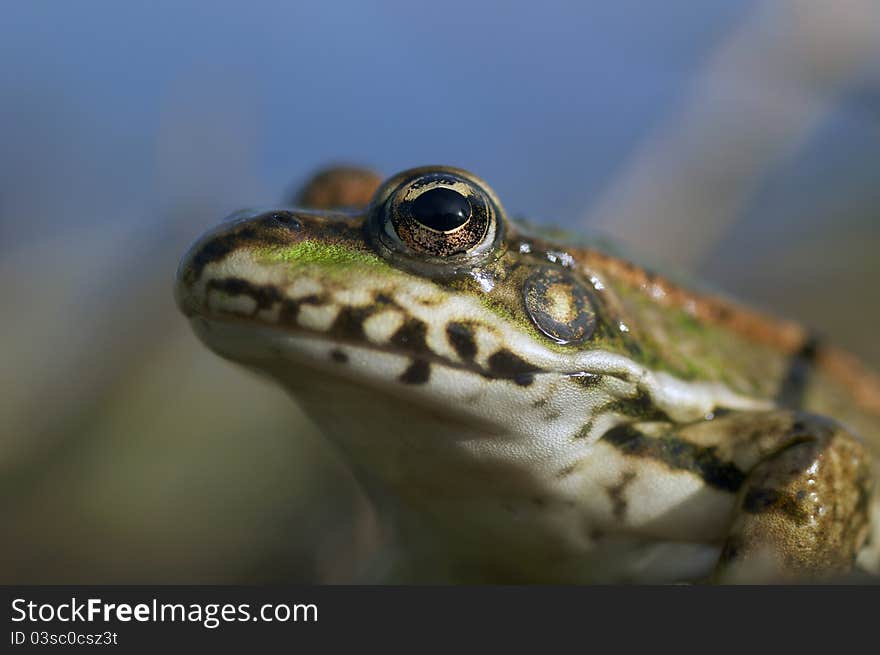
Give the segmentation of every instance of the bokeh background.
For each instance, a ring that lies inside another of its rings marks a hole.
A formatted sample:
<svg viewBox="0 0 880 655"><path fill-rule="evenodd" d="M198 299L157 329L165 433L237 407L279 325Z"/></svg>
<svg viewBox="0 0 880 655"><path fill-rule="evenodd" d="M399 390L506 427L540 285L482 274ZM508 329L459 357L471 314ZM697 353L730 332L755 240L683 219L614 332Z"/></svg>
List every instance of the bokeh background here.
<svg viewBox="0 0 880 655"><path fill-rule="evenodd" d="M874 0L760 0L532 2L228 2L42 2L5 2L0 27L0 583L195 583L349 581L380 540L369 509L335 454L282 391L209 354L194 338L172 302L172 282L177 261L191 239L238 207L273 205L318 166L339 161L370 164L389 174L414 165L442 163L470 168L491 182L510 213L573 229L608 233L634 254L776 313L802 320L879 367L880 201L880 5Z"/></svg>

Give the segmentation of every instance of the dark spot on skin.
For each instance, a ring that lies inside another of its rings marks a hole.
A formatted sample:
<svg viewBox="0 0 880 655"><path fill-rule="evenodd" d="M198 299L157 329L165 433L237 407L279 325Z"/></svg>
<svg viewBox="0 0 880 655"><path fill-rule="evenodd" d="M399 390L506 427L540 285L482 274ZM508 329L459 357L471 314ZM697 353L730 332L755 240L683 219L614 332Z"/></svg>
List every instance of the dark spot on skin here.
<svg viewBox="0 0 880 655"><path fill-rule="evenodd" d="M556 477L559 479L565 478L575 472L580 466L580 462L573 462L575 463L566 466L562 468L557 472Z"/></svg>
<svg viewBox="0 0 880 655"><path fill-rule="evenodd" d="M807 433L807 427L805 423L801 420L797 420L792 423L791 432L792 434L796 434Z"/></svg>
<svg viewBox="0 0 880 655"><path fill-rule="evenodd" d="M477 352L477 346L471 326L458 322L452 322L447 325L446 332L447 338L454 349L460 358L467 361L473 360Z"/></svg>
<svg viewBox="0 0 880 655"><path fill-rule="evenodd" d="M540 398L532 403L532 407L538 409L545 407L549 401L545 398Z"/></svg>
<svg viewBox="0 0 880 655"><path fill-rule="evenodd" d="M765 513L771 511L777 511L781 512L799 524L803 523L808 517L806 511L801 507L796 498L790 494L771 488L764 488L756 487L748 490L743 500L742 507L745 512L752 514Z"/></svg>
<svg viewBox="0 0 880 655"><path fill-rule="evenodd" d="M630 470L622 474L620 480L615 484L606 489L610 500L612 504L612 511L614 516L618 521L622 521L625 517L628 505L625 495L626 487L636 478L636 474Z"/></svg>
<svg viewBox="0 0 880 655"><path fill-rule="evenodd" d="M612 412L610 413L619 414L632 418L643 420L670 421L668 415L657 407L651 399L650 395L640 388L634 398L623 398L612 401L601 407L599 413Z"/></svg>
<svg viewBox="0 0 880 655"><path fill-rule="evenodd" d="M363 325L365 321L374 311L374 307L342 307L336 317L328 332L336 338L353 341L364 341L366 338L363 329Z"/></svg>
<svg viewBox="0 0 880 655"><path fill-rule="evenodd" d="M441 305L444 301L440 298L424 298L417 301L416 302L423 307L435 307Z"/></svg>
<svg viewBox="0 0 880 655"><path fill-rule="evenodd" d="M741 487L745 479L745 473L732 463L721 460L717 455L715 447L705 447L696 445L671 435L654 437L644 434L631 425L619 425L605 433L601 439L628 455L653 459L663 463L673 470L685 470L699 475L709 486L726 491L735 492Z"/></svg>
<svg viewBox="0 0 880 655"><path fill-rule="evenodd" d="M789 359L787 370L776 394L776 403L782 406L794 409L799 409L803 407L805 393L808 386L809 380L820 346L818 337L810 336L804 342L800 348Z"/></svg>
<svg viewBox="0 0 880 655"><path fill-rule="evenodd" d="M312 294L296 300L286 299L282 302L281 310L279 316L279 323L283 325L295 325L301 306L306 305L320 305L324 303L324 298L318 295Z"/></svg>
<svg viewBox="0 0 880 655"><path fill-rule="evenodd" d="M588 389L593 388L601 384L603 377L602 375L593 374L584 372L579 374L569 375L568 378L574 383L584 388Z"/></svg>
<svg viewBox="0 0 880 655"><path fill-rule="evenodd" d="M539 507L542 507L546 505L546 501L544 498L538 497L534 497L532 500L533 504Z"/></svg>
<svg viewBox="0 0 880 655"><path fill-rule="evenodd" d="M284 325L295 324L297 319L300 307L300 303L292 300L285 300L282 304L281 310L279 314L279 323Z"/></svg>
<svg viewBox="0 0 880 655"><path fill-rule="evenodd" d="M415 385L427 383L430 377L430 365L427 361L420 359L415 359L400 376L399 380L406 384L411 384Z"/></svg>
<svg viewBox="0 0 880 655"><path fill-rule="evenodd" d="M724 545L719 558L721 562L729 562L737 558L741 550L742 546L740 539L731 536Z"/></svg>
<svg viewBox="0 0 880 655"><path fill-rule="evenodd" d="M375 296L375 300L377 304L388 305L396 305L396 304L392 297L384 293L379 293Z"/></svg>
<svg viewBox="0 0 880 655"><path fill-rule="evenodd" d="M750 513L758 513L766 511L774 506L780 500L780 492L774 489L766 489L757 488L749 490L744 499L743 504L743 509Z"/></svg>
<svg viewBox="0 0 880 655"><path fill-rule="evenodd" d="M592 431L597 414L594 414L588 421L585 425L581 427L579 431L572 437L573 440L584 439L588 437Z"/></svg>
<svg viewBox="0 0 880 655"><path fill-rule="evenodd" d="M348 357L345 353L338 349L333 349L330 354L331 358L334 362L344 364L348 362Z"/></svg>
<svg viewBox="0 0 880 655"><path fill-rule="evenodd" d="M507 350L500 350L493 354L488 361L489 370L488 372L490 377L505 379L509 379L519 386L529 386L534 382L534 374L542 370L525 361Z"/></svg>
<svg viewBox="0 0 880 655"><path fill-rule="evenodd" d="M226 278L222 279L210 280L207 286L208 292L215 290L233 296L247 295L256 301L256 311L270 308L282 299L281 293L273 285L256 285L242 278Z"/></svg>
<svg viewBox="0 0 880 655"><path fill-rule="evenodd" d="M390 342L394 345L411 352L418 353L429 353L431 352L427 345L426 341L427 325L421 321L414 319L407 319L391 337Z"/></svg>
<svg viewBox="0 0 880 655"><path fill-rule="evenodd" d="M649 394L640 388L634 398L624 398L612 400L599 408L573 438L578 439L588 438L591 433L596 419L606 413L617 414L642 421L651 420L671 422L667 414L654 405Z"/></svg>
<svg viewBox="0 0 880 655"><path fill-rule="evenodd" d="M855 511L860 515L866 515L869 509L871 498L871 481L865 477L858 486L858 494Z"/></svg>

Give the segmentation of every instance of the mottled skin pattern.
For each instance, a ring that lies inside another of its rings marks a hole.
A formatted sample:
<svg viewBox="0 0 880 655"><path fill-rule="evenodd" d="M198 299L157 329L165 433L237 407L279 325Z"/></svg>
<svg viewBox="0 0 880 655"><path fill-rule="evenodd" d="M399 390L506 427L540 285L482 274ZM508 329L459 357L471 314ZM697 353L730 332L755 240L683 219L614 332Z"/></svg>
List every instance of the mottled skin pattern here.
<svg viewBox="0 0 880 655"><path fill-rule="evenodd" d="M880 438L880 382L849 355L825 346L794 323L770 319L722 299L693 292L595 247L575 247L534 235L507 221L500 203L483 181L458 169L428 168L404 172L379 187L375 174L350 169L324 172L306 187L313 210L281 209L231 221L202 237L180 263L177 300L201 339L217 353L280 381L336 444L397 531L399 549L388 577L400 581L555 582L766 582L834 579L853 570L877 571L879 511L874 471ZM410 199L437 185L461 191L475 209L469 222L446 233L427 231L409 215ZM370 206L346 213L328 210L365 194L376 190Z"/></svg>

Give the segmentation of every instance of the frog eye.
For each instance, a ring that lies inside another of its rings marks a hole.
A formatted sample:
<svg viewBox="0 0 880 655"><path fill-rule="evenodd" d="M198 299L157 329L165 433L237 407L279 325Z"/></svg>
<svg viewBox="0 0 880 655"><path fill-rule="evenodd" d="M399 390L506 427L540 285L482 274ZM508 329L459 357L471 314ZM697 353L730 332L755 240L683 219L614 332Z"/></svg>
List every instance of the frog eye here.
<svg viewBox="0 0 880 655"><path fill-rule="evenodd" d="M466 265L470 266L492 252L500 241L503 225L500 206L491 191L479 178L459 169L417 169L394 177L378 192L369 224L370 231L382 254L424 265L433 265L449 271Z"/></svg>

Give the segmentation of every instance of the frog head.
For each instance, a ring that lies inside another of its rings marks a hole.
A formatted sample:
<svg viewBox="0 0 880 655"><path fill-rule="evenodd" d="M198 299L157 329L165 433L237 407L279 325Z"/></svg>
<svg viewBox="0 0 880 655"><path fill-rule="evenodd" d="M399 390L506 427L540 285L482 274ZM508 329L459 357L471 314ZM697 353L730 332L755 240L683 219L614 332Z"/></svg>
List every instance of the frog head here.
<svg viewBox="0 0 880 655"><path fill-rule="evenodd" d="M176 294L197 335L218 354L279 380L323 429L369 474L413 486L430 487L444 469L443 487L448 494L450 470L474 485L467 472L489 462L531 477L578 459L601 435L619 422L657 418L684 420L700 418L719 404L735 406L749 403L713 383L681 380L648 365L632 322L599 273L584 266L565 245L530 235L509 220L495 192L479 177L455 167L424 167L401 172L380 186L366 209L348 213L326 210L280 209L239 214L196 241L179 266Z"/></svg>

